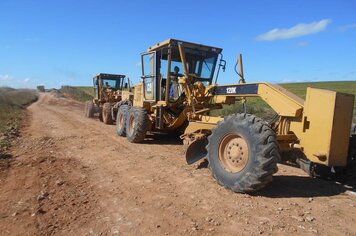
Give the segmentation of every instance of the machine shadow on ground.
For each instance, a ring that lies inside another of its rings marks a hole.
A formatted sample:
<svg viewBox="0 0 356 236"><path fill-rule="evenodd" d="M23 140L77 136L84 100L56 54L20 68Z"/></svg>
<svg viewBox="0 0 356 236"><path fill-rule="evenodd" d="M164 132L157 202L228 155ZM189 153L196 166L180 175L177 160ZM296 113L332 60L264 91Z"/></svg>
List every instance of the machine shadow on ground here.
<svg viewBox="0 0 356 236"><path fill-rule="evenodd" d="M263 196L273 198L293 198L298 197L302 198L317 197L322 197L338 195L343 193L347 191L355 191L355 188L351 186L347 187L340 183L335 182L331 180L325 180L314 178L307 176L282 176L275 176L271 185L265 189L254 194L255 195Z"/></svg>
<svg viewBox="0 0 356 236"><path fill-rule="evenodd" d="M169 145L181 145L183 151L183 143L179 136L179 134L173 133L166 134L164 133L148 133L146 136L144 142L143 140L143 144L150 144Z"/></svg>
<svg viewBox="0 0 356 236"><path fill-rule="evenodd" d="M355 184L346 187L343 183L339 183L333 180L325 180L314 178L307 176L293 176L277 175L273 177L273 181L270 186L260 191L250 194L256 196L263 196L273 198L293 198L297 197L302 198L318 197L329 196L333 196L341 194L346 192L347 190L352 191L356 191L356 187ZM196 169L203 169L208 168L208 160L204 159L196 165Z"/></svg>

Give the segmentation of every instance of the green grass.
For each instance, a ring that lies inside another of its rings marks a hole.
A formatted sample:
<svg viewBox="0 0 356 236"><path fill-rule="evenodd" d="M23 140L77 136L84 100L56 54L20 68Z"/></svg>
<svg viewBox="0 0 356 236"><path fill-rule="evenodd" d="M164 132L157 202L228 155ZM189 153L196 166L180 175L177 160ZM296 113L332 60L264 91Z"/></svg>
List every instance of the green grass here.
<svg viewBox="0 0 356 236"><path fill-rule="evenodd" d="M345 93L354 94L356 98L356 81L342 81L338 82L319 82L301 83L297 83L279 84L291 92L304 99L305 99L306 91L307 87L311 87L316 88L332 90ZM248 98L247 103L247 112L256 115L265 119L267 119L273 115L273 111L262 99L258 98ZM227 105L221 110L213 111L211 115L221 115L225 116L234 113L243 111L242 107L243 106L239 103L232 105ZM356 103L355 101L353 112L353 122L356 122Z"/></svg>
<svg viewBox="0 0 356 236"><path fill-rule="evenodd" d="M92 100L94 96L94 92L92 87L88 87L80 86L82 87L66 86L61 86L63 87L59 90L67 97L69 97L81 102L86 102L84 101Z"/></svg>
<svg viewBox="0 0 356 236"><path fill-rule="evenodd" d="M94 91L93 87L88 86L90 87L82 86L77 86L79 87L74 87L77 88L79 90L80 90L92 97L94 97Z"/></svg>
<svg viewBox="0 0 356 236"><path fill-rule="evenodd" d="M25 116L25 112L24 108L29 104L33 102L37 99L37 93L35 90L23 89L16 89L1 87L0 90L0 153L5 149L9 147L11 143L12 138L18 135L21 124Z"/></svg>
<svg viewBox="0 0 356 236"><path fill-rule="evenodd" d="M299 83L281 84L281 87L282 86L288 90L289 90L297 95L302 98L305 99L306 93L306 88L309 87L332 90L339 92L345 93L354 94L356 99L356 81L344 81L342 82L326 82L304 83ZM356 102L354 102L353 113L353 122L356 122Z"/></svg>

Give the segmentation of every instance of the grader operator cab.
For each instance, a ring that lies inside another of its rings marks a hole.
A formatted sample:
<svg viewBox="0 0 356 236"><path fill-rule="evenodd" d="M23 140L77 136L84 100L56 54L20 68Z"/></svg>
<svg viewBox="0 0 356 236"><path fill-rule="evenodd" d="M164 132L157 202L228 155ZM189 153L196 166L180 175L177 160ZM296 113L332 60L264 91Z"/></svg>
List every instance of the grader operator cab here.
<svg viewBox="0 0 356 236"><path fill-rule="evenodd" d="M85 115L90 118L94 117L95 113L99 113L99 119L106 124L112 124L115 119L117 113L118 107L124 104L130 104L132 99L131 86L130 88L129 79L124 75L100 73L93 78L94 98L92 101L87 101L85 105Z"/></svg>
<svg viewBox="0 0 356 236"><path fill-rule="evenodd" d="M272 176L277 170L277 162L281 161L281 153L297 152L299 165L311 174L316 175L316 170L321 166L329 170L333 167L342 167L347 165L349 154L350 140L356 140L350 137L350 130L354 96L327 90L308 88L305 101L279 86L266 83L245 83L242 70L242 60L239 56L240 72L239 83L219 86L216 82L220 69L225 69L225 62L222 58L222 49L173 39L168 39L149 48L147 52L141 55L142 65L142 81L135 87L133 105L120 106L117 117L117 124L118 135L125 136L131 142L137 143L143 141L147 131L176 131L181 133L186 152L186 159L189 165L207 156L211 173L218 183L236 192L249 192L256 191L264 187L272 181ZM249 97L260 97L277 113L269 123L251 114L239 113L226 117L216 117L209 115L212 110L221 109L224 104L232 104L245 101ZM290 160L293 155L286 155ZM213 83L216 68L217 72Z"/></svg>

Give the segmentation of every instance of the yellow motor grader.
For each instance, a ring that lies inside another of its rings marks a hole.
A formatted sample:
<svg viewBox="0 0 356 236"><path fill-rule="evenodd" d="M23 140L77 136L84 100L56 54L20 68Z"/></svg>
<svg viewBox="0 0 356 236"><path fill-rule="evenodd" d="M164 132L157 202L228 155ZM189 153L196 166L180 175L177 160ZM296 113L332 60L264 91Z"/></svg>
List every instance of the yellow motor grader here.
<svg viewBox="0 0 356 236"><path fill-rule="evenodd" d="M282 161L281 154L295 152L299 153L297 163L311 174L317 175L317 170L324 167L327 169L346 166L350 155L349 151L350 141L355 142L355 135L350 139L350 130L352 118L354 95L308 87L305 101L280 86L267 83L246 83L243 76L242 61L239 56L240 73L239 83L224 85L216 84L220 70L224 70L226 62L222 58L222 49L214 47L172 39L168 39L151 47L141 55L142 67L142 80L135 88L133 106L121 106L118 111L117 129L124 131L118 134L125 136L131 142L136 143L143 142L147 131L169 132L174 131L180 132L185 146L187 163L191 164L207 156L211 173L218 183L236 192L250 192L260 190L272 181L272 176L277 170L277 162ZM250 97L260 97L276 112L275 116L268 122L246 112L238 113L225 117L209 115L213 110L222 109L223 105L246 101ZM282 155L291 158L295 155Z"/></svg>
<svg viewBox="0 0 356 236"><path fill-rule="evenodd" d="M131 104L132 99L133 95L131 92L130 82L128 78L124 75L102 73L98 73L93 79L94 99L85 103L85 116L90 118L94 117L95 113L99 113L99 119L106 124L112 124L115 120L116 115L119 107L124 104Z"/></svg>

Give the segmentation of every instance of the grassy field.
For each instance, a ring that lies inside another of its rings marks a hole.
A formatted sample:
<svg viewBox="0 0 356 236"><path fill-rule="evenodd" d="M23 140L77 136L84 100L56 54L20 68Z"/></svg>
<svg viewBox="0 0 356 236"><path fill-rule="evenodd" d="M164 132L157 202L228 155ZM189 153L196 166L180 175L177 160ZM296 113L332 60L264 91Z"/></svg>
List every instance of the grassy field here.
<svg viewBox="0 0 356 236"><path fill-rule="evenodd" d="M35 90L23 89L0 88L0 153L10 145L12 138L18 135L21 122L25 118L25 113L24 108L29 104L33 102L37 99L37 93Z"/></svg>
<svg viewBox="0 0 356 236"><path fill-rule="evenodd" d="M75 87L78 89L82 91L88 95L92 97L94 97L94 91L93 87L79 86L81 87Z"/></svg>
<svg viewBox="0 0 356 236"><path fill-rule="evenodd" d="M82 102L89 101L87 100L92 100L94 96L94 92L92 87L88 87L80 86L82 87L66 86L62 86L61 90L60 88L61 93L62 93L66 96Z"/></svg>
<svg viewBox="0 0 356 236"><path fill-rule="evenodd" d="M306 92L306 88L308 87L312 87L316 88L333 90L339 92L345 93L354 94L356 99L356 81L345 81L343 82L325 82L303 83L299 83L281 84L281 87L282 86L288 90L289 90L297 95L302 98L305 99ZM353 113L353 122L356 122L356 102L354 102Z"/></svg>

